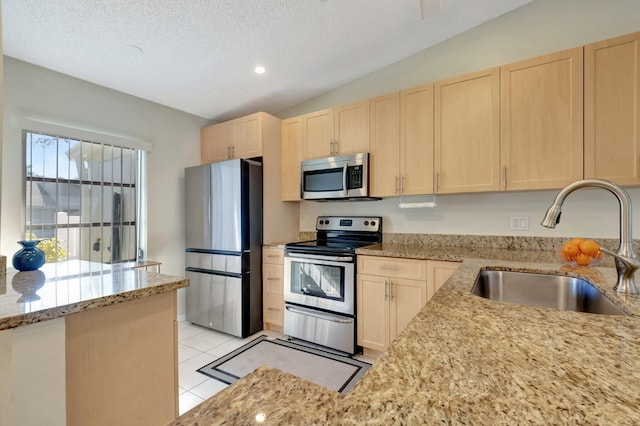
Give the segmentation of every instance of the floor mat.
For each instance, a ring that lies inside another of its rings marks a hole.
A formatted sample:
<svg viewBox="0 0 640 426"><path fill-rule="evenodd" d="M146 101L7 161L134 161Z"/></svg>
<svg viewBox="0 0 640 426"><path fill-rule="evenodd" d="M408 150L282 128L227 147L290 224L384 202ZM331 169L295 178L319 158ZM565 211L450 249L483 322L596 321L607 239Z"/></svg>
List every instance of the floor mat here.
<svg viewBox="0 0 640 426"><path fill-rule="evenodd" d="M260 336L247 344L203 367L196 371L226 383L231 384L262 365L267 365L289 373L338 392L347 393L367 371L371 365L361 361L279 339L272 340L266 336Z"/></svg>

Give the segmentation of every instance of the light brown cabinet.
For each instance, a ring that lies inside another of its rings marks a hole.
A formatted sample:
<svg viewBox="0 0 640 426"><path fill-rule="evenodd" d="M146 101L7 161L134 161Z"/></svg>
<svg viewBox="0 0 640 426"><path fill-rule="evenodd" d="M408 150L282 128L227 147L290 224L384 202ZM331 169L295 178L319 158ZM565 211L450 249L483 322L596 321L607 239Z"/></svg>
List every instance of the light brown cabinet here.
<svg viewBox="0 0 640 426"><path fill-rule="evenodd" d="M367 100L307 114L302 117L304 121L303 159L308 159L351 154L369 151L369 100Z"/></svg>
<svg viewBox="0 0 640 426"><path fill-rule="evenodd" d="M66 409L68 425L150 425L165 424L173 420L178 414L177 301L176 291L173 291L74 314L65 317L66 385Z"/></svg>
<svg viewBox="0 0 640 426"><path fill-rule="evenodd" d="M276 247L263 247L263 321L265 330L274 329L281 331L284 323L284 285L283 275L284 271L283 260L284 249Z"/></svg>
<svg viewBox="0 0 640 426"><path fill-rule="evenodd" d="M458 268L460 264L459 262L443 261L435 261L429 260L427 263L427 277L428 289L427 300L431 299L440 288Z"/></svg>
<svg viewBox="0 0 640 426"><path fill-rule="evenodd" d="M507 65L501 67L501 158L503 177L503 190L551 189L560 188L572 182L583 178L583 48L579 47Z"/></svg>
<svg viewBox="0 0 640 426"><path fill-rule="evenodd" d="M250 158L262 156L263 148L263 120L268 114L261 112L253 114L236 119L206 127L201 130L201 163L204 164L238 158ZM268 116L272 119L275 117Z"/></svg>
<svg viewBox="0 0 640 426"><path fill-rule="evenodd" d="M383 352L425 304L427 300L427 274L426 261L422 260L367 256L358 256L357 295L357 307L358 311L357 328L357 343L363 347Z"/></svg>
<svg viewBox="0 0 640 426"><path fill-rule="evenodd" d="M371 195L381 197L386 196L428 194L433 193L433 115L433 84L425 85L370 99L370 173Z"/></svg>
<svg viewBox="0 0 640 426"><path fill-rule="evenodd" d="M282 121L282 167L281 171L282 177L282 192L281 197L283 201L299 201L301 198L300 184L301 174L301 168L300 163L302 159L302 153L304 137L304 119L301 117L294 117Z"/></svg>
<svg viewBox="0 0 640 426"><path fill-rule="evenodd" d="M586 45L584 55L584 109L585 116L584 131L584 172L586 178L600 178L610 180L621 185L638 185L640 181L640 32Z"/></svg>
<svg viewBox="0 0 640 426"><path fill-rule="evenodd" d="M500 190L500 71L498 67L487 70L473 73L435 83L434 164L436 193L452 193L494 191Z"/></svg>

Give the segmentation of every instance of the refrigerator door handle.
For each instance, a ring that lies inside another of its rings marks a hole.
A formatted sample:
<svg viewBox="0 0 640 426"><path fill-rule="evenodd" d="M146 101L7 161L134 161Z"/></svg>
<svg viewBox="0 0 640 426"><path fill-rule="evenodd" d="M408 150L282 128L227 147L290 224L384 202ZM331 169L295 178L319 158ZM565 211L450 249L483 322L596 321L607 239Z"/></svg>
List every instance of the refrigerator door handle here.
<svg viewBox="0 0 640 426"><path fill-rule="evenodd" d="M215 270L211 270L194 267L187 267L186 266L185 271L190 272L201 273L213 275L217 275L235 278L241 278L243 274L239 273L237 273Z"/></svg>

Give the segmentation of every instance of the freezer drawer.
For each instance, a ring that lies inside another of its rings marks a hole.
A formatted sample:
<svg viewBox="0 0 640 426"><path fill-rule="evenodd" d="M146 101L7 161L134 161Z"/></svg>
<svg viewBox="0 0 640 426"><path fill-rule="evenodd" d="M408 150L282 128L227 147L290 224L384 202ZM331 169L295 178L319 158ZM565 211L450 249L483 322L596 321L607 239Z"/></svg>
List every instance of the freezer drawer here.
<svg viewBox="0 0 640 426"><path fill-rule="evenodd" d="M240 254L234 255L215 254L199 252L193 252L187 251L185 258L187 267L233 273L242 273L242 258Z"/></svg>
<svg viewBox="0 0 640 426"><path fill-rule="evenodd" d="M242 278L226 276L200 272L187 271L186 275L190 280L190 286L186 288L186 320L190 322L236 336L242 337L242 321L243 317L242 294Z"/></svg>
<svg viewBox="0 0 640 426"><path fill-rule="evenodd" d="M352 317L329 313L305 307L289 304L285 304L284 321L284 333L288 336L303 340L352 354L356 353L355 336L355 319Z"/></svg>

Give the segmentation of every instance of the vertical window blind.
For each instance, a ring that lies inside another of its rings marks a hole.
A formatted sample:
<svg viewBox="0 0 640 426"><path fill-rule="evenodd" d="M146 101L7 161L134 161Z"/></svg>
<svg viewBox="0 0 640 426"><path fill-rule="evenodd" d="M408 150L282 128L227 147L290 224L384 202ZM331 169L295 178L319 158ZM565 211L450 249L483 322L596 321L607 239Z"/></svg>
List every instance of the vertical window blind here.
<svg viewBox="0 0 640 426"><path fill-rule="evenodd" d="M125 147L69 138L24 130L23 135L25 159L25 239L45 239L38 246L45 251L47 262L77 259L107 263L117 263L134 260L138 257L138 234L137 225L141 166L144 162L144 151Z"/></svg>

